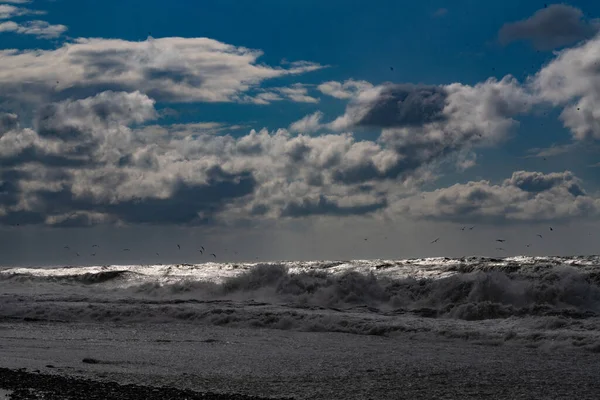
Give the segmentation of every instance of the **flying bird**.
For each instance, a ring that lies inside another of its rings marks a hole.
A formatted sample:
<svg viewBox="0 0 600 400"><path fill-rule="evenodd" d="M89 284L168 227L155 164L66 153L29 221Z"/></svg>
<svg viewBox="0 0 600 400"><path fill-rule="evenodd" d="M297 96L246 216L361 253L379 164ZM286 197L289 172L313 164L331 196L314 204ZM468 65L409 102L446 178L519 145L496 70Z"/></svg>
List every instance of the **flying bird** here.
<svg viewBox="0 0 600 400"><path fill-rule="evenodd" d="M77 252L76 251L76 256L80 257L79 256L81 255Z"/></svg>
<svg viewBox="0 0 600 400"><path fill-rule="evenodd" d="M160 253L156 252L156 255L159 256L159 254Z"/></svg>
<svg viewBox="0 0 600 400"><path fill-rule="evenodd" d="M199 249L198 251L202 254L203 254L203 250Z"/></svg>
<svg viewBox="0 0 600 400"><path fill-rule="evenodd" d="M436 238L436 239L430 242L432 244L438 242L439 238Z"/></svg>
<svg viewBox="0 0 600 400"><path fill-rule="evenodd" d="M97 253L92 253L91 256L95 256L96 254Z"/></svg>
<svg viewBox="0 0 600 400"><path fill-rule="evenodd" d="M466 227L463 226L463 228L462 226L460 230L463 231L464 231Z"/></svg>
<svg viewBox="0 0 600 400"><path fill-rule="evenodd" d="M205 249L202 245L201 248L204 252L205 250Z"/></svg>
<svg viewBox="0 0 600 400"><path fill-rule="evenodd" d="M497 247L496 250L501 251L505 251L505 249L500 247Z"/></svg>
<svg viewBox="0 0 600 400"><path fill-rule="evenodd" d="M542 238L544 237L540 234L537 234L538 237Z"/></svg>
<svg viewBox="0 0 600 400"><path fill-rule="evenodd" d="M180 250L180 246L181 245L177 244L178 249Z"/></svg>
<svg viewBox="0 0 600 400"><path fill-rule="evenodd" d="M471 226L469 229L469 230L473 230L475 226Z"/></svg>
<svg viewBox="0 0 600 400"><path fill-rule="evenodd" d="M548 230L553 231L553 228L551 227L548 228L550 229Z"/></svg>
<svg viewBox="0 0 600 400"><path fill-rule="evenodd" d="M216 254L212 253L211 255L215 258L217 257Z"/></svg>
<svg viewBox="0 0 600 400"><path fill-rule="evenodd" d="M530 247L530 244L527 244L526 247Z"/></svg>
<svg viewBox="0 0 600 400"><path fill-rule="evenodd" d="M93 247L100 247L96 244L95 244L93 245L91 246Z"/></svg>
<svg viewBox="0 0 600 400"><path fill-rule="evenodd" d="M501 239L496 239L496 241L502 243L506 241L507 240Z"/></svg>
<svg viewBox="0 0 600 400"><path fill-rule="evenodd" d="M124 251L130 251L130 249L129 248L125 248L125 249L122 250Z"/></svg>
<svg viewBox="0 0 600 400"><path fill-rule="evenodd" d="M389 68L391 69L389 70L394 71L394 68L392 67Z"/></svg>
<svg viewBox="0 0 600 400"><path fill-rule="evenodd" d="M70 247L68 246L64 246L64 249L70 249Z"/></svg>

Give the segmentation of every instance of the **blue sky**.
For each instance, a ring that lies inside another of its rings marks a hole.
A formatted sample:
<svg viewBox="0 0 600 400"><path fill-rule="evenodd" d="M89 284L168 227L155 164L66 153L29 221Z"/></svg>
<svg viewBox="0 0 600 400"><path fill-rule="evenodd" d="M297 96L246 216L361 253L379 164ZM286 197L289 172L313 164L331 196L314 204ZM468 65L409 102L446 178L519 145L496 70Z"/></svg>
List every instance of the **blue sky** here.
<svg viewBox="0 0 600 400"><path fill-rule="evenodd" d="M600 5L590 1L556 4L539 2L421 1L298 1L292 0L146 1L0 0L0 35L3 52L0 62L0 113L4 113L0 139L4 139L0 205L0 235L20 250L25 244L77 236L102 241L128 229L165 240L183 241L190 237L254 238L248 246L256 249L273 240L251 233L258 230L286 238L286 246L308 246L308 236L323 232L323 225L337 231L307 258L344 258L357 248L344 244L349 225L369 236L381 230L423 231L423 240L443 228L451 233L464 224L476 224L491 233L508 228L523 233L523 226L594 224L600 214L598 141L600 134L594 85L581 85L579 77L600 82L600 76L586 66L594 64ZM410 245L415 255L477 252L468 239L432 250L428 243ZM8 263L35 263L47 256L33 257L12 249ZM118 262L124 256L116 250L96 255L106 262ZM267 248L251 258L286 257ZM293 123L312 115L312 124L295 129ZM556 243L539 246L535 251L544 252L556 249ZM529 250L515 245L506 251L519 254ZM376 250L393 256L394 244ZM58 263L66 256L52 253L46 257ZM351 257L378 256L359 250ZM592 252L591 243L576 251ZM345 92L331 92L335 84Z"/></svg>
<svg viewBox="0 0 600 400"><path fill-rule="evenodd" d="M173 36L190 37L205 36L227 43L265 51L260 61L274 66L284 60L311 60L332 67L302 76L302 83L315 84L330 80L362 79L375 84L391 81L431 84L463 83L474 84L493 76L499 78L510 73L520 80L532 74L553 57L551 52L538 52L523 42L501 47L496 40L498 31L505 23L526 18L548 3L519 1L493 2L465 1L379 1L377 8L364 1L285 1L265 0L246 3L239 1L204 1L174 0L166 7L164 1L86 2L61 0L48 3L40 3L40 7L49 11L48 21L69 26L68 35L75 37L94 37L117 38L135 41L145 40L149 33L156 38ZM320 110L331 116L342 113L345 103L324 97L318 105L285 103L267 107L230 104L198 104L170 106L193 111L181 118L185 121L203 120L209 114L213 120L275 129L285 126L309 113ZM497 149L485 154L487 165L502 169L504 158L523 156L526 149L570 142L560 122L555 118L524 118L521 130L527 134L519 135L503 149ZM567 161L580 172L593 179L597 172L586 167L594 160L576 158ZM589 2L570 2L592 18L600 15L600 5ZM543 163L520 161L523 167L546 168ZM265 82L264 87L285 84L286 78ZM41 45L33 38L29 45ZM467 174L467 179L482 173ZM287 83L299 80L293 77ZM499 172L505 175L509 168Z"/></svg>

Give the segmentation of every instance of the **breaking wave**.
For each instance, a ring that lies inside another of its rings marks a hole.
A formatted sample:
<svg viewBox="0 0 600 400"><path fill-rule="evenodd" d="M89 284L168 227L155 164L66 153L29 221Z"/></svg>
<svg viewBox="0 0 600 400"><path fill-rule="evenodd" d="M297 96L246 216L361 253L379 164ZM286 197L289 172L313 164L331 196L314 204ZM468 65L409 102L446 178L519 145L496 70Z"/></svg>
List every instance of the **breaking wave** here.
<svg viewBox="0 0 600 400"><path fill-rule="evenodd" d="M545 335L558 335L578 346L600 349L600 284L600 257L518 257L502 259L485 258L392 260L335 262L289 262L253 264L207 264L193 265L74 267L52 268L11 268L0 270L1 307L0 318L72 322L130 322L134 323L176 321L217 325L387 335L396 332L436 332L445 336L505 341L520 338L536 341Z"/></svg>

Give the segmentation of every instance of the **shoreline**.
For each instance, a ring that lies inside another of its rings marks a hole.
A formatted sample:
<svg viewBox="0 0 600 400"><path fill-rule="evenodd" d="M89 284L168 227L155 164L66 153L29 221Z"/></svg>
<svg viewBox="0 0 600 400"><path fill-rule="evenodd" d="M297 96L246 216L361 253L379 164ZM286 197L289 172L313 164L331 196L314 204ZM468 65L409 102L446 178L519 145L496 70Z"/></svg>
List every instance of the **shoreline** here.
<svg viewBox="0 0 600 400"><path fill-rule="evenodd" d="M323 332L304 332L251 328L218 327L189 324L134 325L94 324L0 323L0 388L18 390L9 399L63 400L136 399L241 399L351 400L408 398L417 400L434 398L499 400L509 398L561 400L565 399L598 400L600 361L595 353L572 347L555 346L547 341L533 347L509 340L501 343L439 336L424 332L407 332L386 336Z"/></svg>
<svg viewBox="0 0 600 400"><path fill-rule="evenodd" d="M260 397L231 393L201 392L164 386L156 387L132 384L123 385L112 381L102 381L64 375L47 374L34 371L30 372L23 369L0 368L0 389L9 392L6 398L12 400L21 400L40 399L51 400L55 399L66 400L89 400L100 399L131 400L155 400L178 399L194 400L198 399L207 400L293 400L293 398L280 398Z"/></svg>

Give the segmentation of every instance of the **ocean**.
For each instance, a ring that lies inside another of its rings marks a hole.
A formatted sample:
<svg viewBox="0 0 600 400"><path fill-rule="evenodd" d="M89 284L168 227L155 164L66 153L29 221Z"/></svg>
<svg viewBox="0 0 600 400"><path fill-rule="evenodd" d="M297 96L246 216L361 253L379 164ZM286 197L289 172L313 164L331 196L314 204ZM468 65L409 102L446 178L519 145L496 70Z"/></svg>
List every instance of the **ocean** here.
<svg viewBox="0 0 600 400"><path fill-rule="evenodd" d="M127 322L144 323L176 321L197 324L307 331L325 331L375 335L386 335L398 331L424 330L449 335L459 335L476 332L479 339L529 341L534 336L537 344L551 339L554 344L599 349L598 314L600 310L600 256L581 257L435 258L416 259L249 263L219 263L160 265L115 265L84 267L70 266L46 268L5 268L0 271L0 318L69 322Z"/></svg>
<svg viewBox="0 0 600 400"><path fill-rule="evenodd" d="M49 357L62 364L62 372L148 384L163 382L193 389L229 390L260 395L286 395L298 398L365 398L363 390L337 397L323 384L299 379L312 371L330 379L353 376L355 367L375 363L360 374L363 380L367 370L377 371L373 391L381 390L381 379L397 369L399 360L416 359L425 373L435 371L440 362L480 364L487 356L511 361L500 368L510 368L515 358L528 354L518 365L540 365L550 357L592 364L583 373L597 372L600 337L600 256L546 257L520 257L498 258L481 257L335 261L148 265L63 266L0 269L0 350L6 367L43 368ZM399 393L388 382L378 398L393 398ZM79 362L87 356L100 360L94 365L83 365ZM454 348L462 349L467 356L452 353ZM197 379L180 379L187 372ZM561 381L554 375L545 375L554 382ZM412 349L422 349L421 353L409 355ZM337 382L336 394L345 387ZM348 358L347 351L361 357ZM38 341L49 340L46 347ZM296 384L283 385L287 379Z"/></svg>

